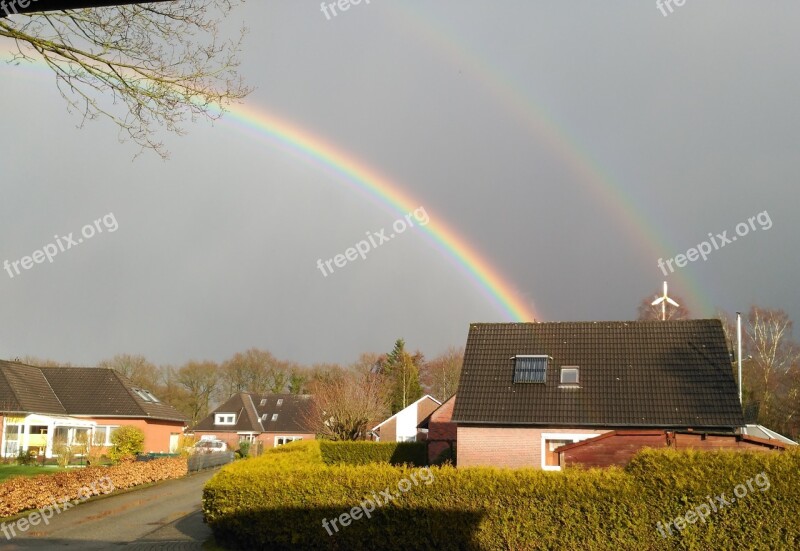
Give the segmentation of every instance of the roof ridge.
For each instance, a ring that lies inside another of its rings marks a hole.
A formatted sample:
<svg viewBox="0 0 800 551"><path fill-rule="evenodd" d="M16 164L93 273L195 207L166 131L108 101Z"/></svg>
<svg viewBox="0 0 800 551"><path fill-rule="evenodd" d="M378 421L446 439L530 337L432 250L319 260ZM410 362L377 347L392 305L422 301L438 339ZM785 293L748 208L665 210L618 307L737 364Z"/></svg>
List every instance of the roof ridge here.
<svg viewBox="0 0 800 551"><path fill-rule="evenodd" d="M39 370L41 374L48 386L48 387L59 404L66 414L69 415L67 409L54 389L51 384L50 381L45 374L43 368L38 366L31 366Z"/></svg>

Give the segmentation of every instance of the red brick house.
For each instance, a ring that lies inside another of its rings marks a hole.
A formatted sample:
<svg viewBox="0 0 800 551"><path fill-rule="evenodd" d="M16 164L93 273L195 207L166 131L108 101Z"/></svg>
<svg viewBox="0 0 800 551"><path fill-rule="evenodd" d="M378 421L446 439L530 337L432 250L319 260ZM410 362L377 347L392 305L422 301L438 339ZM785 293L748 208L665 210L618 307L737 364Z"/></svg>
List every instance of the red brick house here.
<svg viewBox="0 0 800 551"><path fill-rule="evenodd" d="M238 449L240 441L261 442L265 448L272 448L295 440L314 439L317 435L306 425L313 405L311 395L237 393L189 430L198 438L215 438L226 442L230 449Z"/></svg>
<svg viewBox="0 0 800 551"><path fill-rule="evenodd" d="M109 446L111 432L120 426L131 425L142 429L145 435L144 452L174 452L188 419L172 407L162 402L148 390L136 387L124 376L111 369L99 368L55 367L40 368L15 362L0 361L0 417L2 421L2 439L0 447L3 457L12 457L23 451L52 457L54 441L75 445L86 439L103 454Z"/></svg>
<svg viewBox="0 0 800 551"><path fill-rule="evenodd" d="M451 421L456 398L455 394L443 403L420 423L419 428L426 433L425 439L428 444L428 459L431 463L435 462L446 449L451 451L452 457L455 457L457 434L457 425Z"/></svg>
<svg viewBox="0 0 800 551"><path fill-rule="evenodd" d="M744 421L722 325L718 319L674 321L517 323L471 325L452 420L457 424L458 466L486 465L560 470L560 447L567 462L605 447L638 447L652 438L661 443L667 431L680 434L680 441L691 440L683 432L727 435L721 442L732 449L746 449L752 442L735 438ZM595 439L604 433L633 429L643 432L632 435ZM584 448L566 445L596 439ZM619 457L622 462L628 453L620 450Z"/></svg>

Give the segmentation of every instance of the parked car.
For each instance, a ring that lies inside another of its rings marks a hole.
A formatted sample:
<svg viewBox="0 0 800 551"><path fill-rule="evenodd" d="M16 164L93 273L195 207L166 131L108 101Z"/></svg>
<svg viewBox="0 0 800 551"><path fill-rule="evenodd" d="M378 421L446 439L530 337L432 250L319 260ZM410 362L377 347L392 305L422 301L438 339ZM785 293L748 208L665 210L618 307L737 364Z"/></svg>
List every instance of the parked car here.
<svg viewBox="0 0 800 551"><path fill-rule="evenodd" d="M209 453L224 452L228 449L227 445L224 441L218 440L202 440L193 445L193 453Z"/></svg>

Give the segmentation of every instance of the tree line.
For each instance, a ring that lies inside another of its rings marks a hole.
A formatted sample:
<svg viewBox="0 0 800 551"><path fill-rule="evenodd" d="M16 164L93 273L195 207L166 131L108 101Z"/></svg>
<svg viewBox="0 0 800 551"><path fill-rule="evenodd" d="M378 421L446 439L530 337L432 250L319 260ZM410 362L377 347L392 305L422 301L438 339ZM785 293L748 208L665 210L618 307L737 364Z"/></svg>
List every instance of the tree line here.
<svg viewBox="0 0 800 551"><path fill-rule="evenodd" d="M156 365L142 355L119 354L99 362L96 367L113 369L130 380L133 386L151 391L163 402L171 405L188 418L191 427L233 395L240 392L263 394L275 393L314 394L325 411L335 410L333 402L341 402L357 409L358 413L349 414L346 428L339 427L331 431L321 429L322 433L352 434L364 438L367 424L398 411L427 393L443 401L454 393L458 382L463 354L462 350L451 348L428 362L420 351L406 352L404 340L399 339L389 353L364 353L352 364L321 363L310 365L276 358L270 351L256 348L237 353L223 362L190 360L180 366ZM43 367L71 367L69 363L27 356L19 359L22 363ZM365 419L355 424L351 419Z"/></svg>

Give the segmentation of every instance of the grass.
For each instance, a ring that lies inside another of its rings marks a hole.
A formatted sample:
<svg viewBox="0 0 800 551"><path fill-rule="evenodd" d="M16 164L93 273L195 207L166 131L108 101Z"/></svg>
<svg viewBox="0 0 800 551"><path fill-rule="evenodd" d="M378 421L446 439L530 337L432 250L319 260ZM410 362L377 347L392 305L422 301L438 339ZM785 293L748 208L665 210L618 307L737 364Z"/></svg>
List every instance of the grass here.
<svg viewBox="0 0 800 551"><path fill-rule="evenodd" d="M32 466L14 465L0 465L0 482L14 477L21 476L31 477L42 474L53 474L63 469L53 466L44 466L46 467L31 465Z"/></svg>

